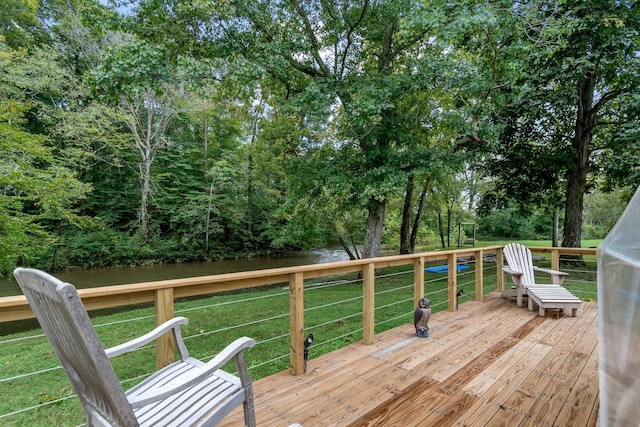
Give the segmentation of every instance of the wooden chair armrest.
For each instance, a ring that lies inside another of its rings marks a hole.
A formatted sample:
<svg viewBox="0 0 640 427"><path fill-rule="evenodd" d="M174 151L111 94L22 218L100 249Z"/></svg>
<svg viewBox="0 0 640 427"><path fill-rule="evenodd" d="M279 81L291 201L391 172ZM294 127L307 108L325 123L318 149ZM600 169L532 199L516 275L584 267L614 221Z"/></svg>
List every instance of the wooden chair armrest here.
<svg viewBox="0 0 640 427"><path fill-rule="evenodd" d="M175 317L155 328L148 333L125 343L110 348L105 350L108 358L112 358L122 354L124 354L139 348L155 340L168 331L174 330L174 336L180 337L181 341L180 326L188 324L188 319L184 317ZM177 345L182 346L181 342Z"/></svg>
<svg viewBox="0 0 640 427"><path fill-rule="evenodd" d="M208 362L179 377L179 379L170 383L170 385L149 390L136 396L129 397L129 402L134 408L141 407L158 400L161 400L196 384L212 374L246 348L254 347L255 343L253 339L246 337L242 337L235 340Z"/></svg>

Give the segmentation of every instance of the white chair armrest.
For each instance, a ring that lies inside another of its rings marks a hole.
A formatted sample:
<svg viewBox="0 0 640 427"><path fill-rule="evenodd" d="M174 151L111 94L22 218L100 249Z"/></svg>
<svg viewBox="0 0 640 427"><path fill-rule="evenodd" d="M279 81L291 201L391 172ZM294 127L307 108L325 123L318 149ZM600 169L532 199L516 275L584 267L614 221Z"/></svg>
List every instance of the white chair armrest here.
<svg viewBox="0 0 640 427"><path fill-rule="evenodd" d="M568 273L563 272L550 269L542 268L534 266L533 268L534 270L539 272L546 273L552 276L552 280L553 284L558 285L562 285L565 278L568 274Z"/></svg>
<svg viewBox="0 0 640 427"><path fill-rule="evenodd" d="M110 348L105 350L108 358L112 358L139 348L155 340L162 335L167 332L177 328L178 332L177 336L181 336L179 332L180 326L188 324L188 319L184 317L175 317L155 328L153 330L146 334L122 344Z"/></svg>
<svg viewBox="0 0 640 427"><path fill-rule="evenodd" d="M523 275L523 273L512 269L508 266L503 266L502 268L505 273L512 275Z"/></svg>
<svg viewBox="0 0 640 427"><path fill-rule="evenodd" d="M247 337L242 337L235 340L208 362L179 377L178 381L172 381L170 385L149 390L139 395L129 397L129 402L134 408L141 407L158 400L161 400L196 384L212 374L243 350L254 346L256 342L252 339Z"/></svg>
<svg viewBox="0 0 640 427"><path fill-rule="evenodd" d="M569 274L568 273L550 269L542 268L534 266L533 265L533 269L540 272L547 273L551 275L562 276L566 276Z"/></svg>

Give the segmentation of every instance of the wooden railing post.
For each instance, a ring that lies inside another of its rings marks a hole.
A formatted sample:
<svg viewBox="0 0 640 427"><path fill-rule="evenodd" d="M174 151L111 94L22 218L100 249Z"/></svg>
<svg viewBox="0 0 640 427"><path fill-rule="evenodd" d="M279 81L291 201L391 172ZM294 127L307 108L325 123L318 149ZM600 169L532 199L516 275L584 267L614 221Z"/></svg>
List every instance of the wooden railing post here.
<svg viewBox="0 0 640 427"><path fill-rule="evenodd" d="M505 282L504 278L505 278L502 268L504 264L504 256L502 250L498 249L496 252L496 268L497 292L504 292Z"/></svg>
<svg viewBox="0 0 640 427"><path fill-rule="evenodd" d="M552 249L551 254L551 269L558 271L560 270L560 261L559 250L557 249Z"/></svg>
<svg viewBox="0 0 640 427"><path fill-rule="evenodd" d="M304 281L302 272L297 272L289 276L290 308L290 370L293 375L300 375L304 373L304 304Z"/></svg>
<svg viewBox="0 0 640 427"><path fill-rule="evenodd" d="M158 326L174 317L174 292L173 288L162 288L155 291L156 326ZM174 362L174 338L172 332L167 332L156 340L156 368L160 369Z"/></svg>
<svg viewBox="0 0 640 427"><path fill-rule="evenodd" d="M366 345L370 345L374 343L375 325L375 301L374 297L375 293L375 263L370 263L363 266L363 343Z"/></svg>
<svg viewBox="0 0 640 427"><path fill-rule="evenodd" d="M457 307L456 295L457 291L457 255L454 253L448 255L448 311L456 311Z"/></svg>
<svg viewBox="0 0 640 427"><path fill-rule="evenodd" d="M419 257L414 260L414 303L413 307L417 307L420 299L424 297L424 267L425 263L424 261L424 257Z"/></svg>
<svg viewBox="0 0 640 427"><path fill-rule="evenodd" d="M474 252L475 260L475 301L483 301L483 250L479 250Z"/></svg>

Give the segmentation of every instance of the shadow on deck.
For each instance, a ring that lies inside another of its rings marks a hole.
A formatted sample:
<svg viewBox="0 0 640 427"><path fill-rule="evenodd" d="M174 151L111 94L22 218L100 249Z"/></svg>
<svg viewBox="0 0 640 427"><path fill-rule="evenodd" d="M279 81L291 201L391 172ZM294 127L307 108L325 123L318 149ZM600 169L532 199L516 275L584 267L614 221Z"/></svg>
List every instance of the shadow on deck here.
<svg viewBox="0 0 640 427"><path fill-rule="evenodd" d="M311 360L306 374L297 376L282 372L254 382L256 414L258 426L285 426L297 422L305 426L501 426L596 426L598 410L598 352L597 303L583 303L576 318L549 309L544 318L500 297L498 293L491 293L481 302L472 301L462 304L458 312L438 312L430 319L431 337L424 339L415 337L412 323L376 335L374 344L369 346L357 343ZM237 411L224 420L221 425L230 426L242 425L242 413Z"/></svg>

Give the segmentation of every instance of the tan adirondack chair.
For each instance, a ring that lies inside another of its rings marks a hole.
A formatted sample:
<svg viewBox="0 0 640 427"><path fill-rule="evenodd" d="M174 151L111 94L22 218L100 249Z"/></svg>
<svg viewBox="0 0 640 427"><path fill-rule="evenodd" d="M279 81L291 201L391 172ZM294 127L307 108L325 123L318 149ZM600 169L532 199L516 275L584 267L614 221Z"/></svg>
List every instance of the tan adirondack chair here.
<svg viewBox="0 0 640 427"><path fill-rule="evenodd" d="M243 349L254 346L254 340L246 337L237 339L209 362L205 363L189 356L181 335L180 326L189 323L185 317L176 317L142 336L121 345L104 350L75 287L39 270L17 268L14 275L62 364L84 408L88 426L115 426L124 427L147 426L214 426L239 405L243 405L246 426L255 426L254 400L251 379L244 362ZM117 378L109 359L136 349L153 341L168 331L172 332L181 359L156 372L142 382L125 392ZM238 377L221 370L222 366L231 359L235 360Z"/></svg>
<svg viewBox="0 0 640 427"><path fill-rule="evenodd" d="M526 247L520 244L514 243L506 245L503 250L504 257L508 265L503 266L503 271L510 275L515 285L514 290L506 289L503 293L503 297L510 297L515 293L518 307L523 307L523 296L527 295L526 285L536 285L534 273L537 271L550 274L552 280L552 284L561 286L567 273L559 271L537 267L533 265L531 251Z"/></svg>

